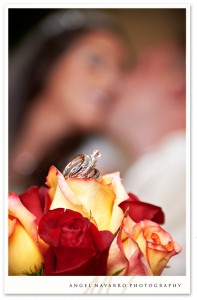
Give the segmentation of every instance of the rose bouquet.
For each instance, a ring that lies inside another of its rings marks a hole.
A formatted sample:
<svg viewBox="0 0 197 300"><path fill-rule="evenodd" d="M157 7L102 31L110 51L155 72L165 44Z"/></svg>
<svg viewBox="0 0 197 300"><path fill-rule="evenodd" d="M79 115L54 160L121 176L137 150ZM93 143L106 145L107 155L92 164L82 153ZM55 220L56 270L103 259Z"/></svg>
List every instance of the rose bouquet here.
<svg viewBox="0 0 197 300"><path fill-rule="evenodd" d="M8 219L9 231L9 275L46 275L51 276L84 275L91 276L102 275L115 276L134 275L144 276L161 275L170 258L181 251L181 247L172 239L171 235L162 229L159 224L164 223L164 215L161 208L141 201L135 195L126 192L121 182L119 172L106 175L98 178L67 178L55 167L51 165L46 181L46 187L31 187L21 195L14 193L9 193L9 214Z"/></svg>

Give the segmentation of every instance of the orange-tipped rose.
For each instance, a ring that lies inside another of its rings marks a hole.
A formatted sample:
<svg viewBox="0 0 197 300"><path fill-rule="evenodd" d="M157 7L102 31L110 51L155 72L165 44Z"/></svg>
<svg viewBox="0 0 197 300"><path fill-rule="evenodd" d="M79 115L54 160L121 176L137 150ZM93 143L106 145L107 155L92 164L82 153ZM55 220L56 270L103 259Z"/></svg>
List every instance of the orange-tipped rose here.
<svg viewBox="0 0 197 300"><path fill-rule="evenodd" d="M171 257L177 254L181 251L181 247L177 243L173 241L172 237L156 223L148 220L145 220L138 223L133 227L132 234L133 239L137 242L142 252L147 260L154 275L159 276L162 272Z"/></svg>
<svg viewBox="0 0 197 300"><path fill-rule="evenodd" d="M112 244L109 252L108 265L108 275L112 275L118 273L118 275L143 276L160 275L171 257L177 254L181 251L181 247L173 241L172 237L156 223L148 220L141 221L137 224L127 215L124 219L116 238Z"/></svg>

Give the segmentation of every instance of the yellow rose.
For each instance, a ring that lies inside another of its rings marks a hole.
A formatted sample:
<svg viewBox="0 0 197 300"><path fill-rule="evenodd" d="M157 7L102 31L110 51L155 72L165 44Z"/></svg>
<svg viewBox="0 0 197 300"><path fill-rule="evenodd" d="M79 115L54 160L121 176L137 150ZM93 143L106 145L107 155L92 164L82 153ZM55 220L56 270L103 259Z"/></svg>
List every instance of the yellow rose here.
<svg viewBox="0 0 197 300"><path fill-rule="evenodd" d="M17 194L13 193L10 193L8 206L9 210L8 219L8 225L9 245L8 249L9 267L9 275L25 275L25 273L29 273L34 272L42 268L43 257L39 247L38 242L37 225L35 221L36 217L28 210L25 207L21 202Z"/></svg>
<svg viewBox="0 0 197 300"><path fill-rule="evenodd" d="M49 171L46 184L49 186L49 192L52 202L50 209L60 208L69 209L79 212L85 217L89 218L95 224L96 224L99 230L109 230L114 234L118 229L122 221L124 215L121 209L118 205L123 201L127 199L128 195L123 186L118 172L103 176L99 181L94 179L85 179L73 178L65 179L61 172L57 170L53 165Z"/></svg>

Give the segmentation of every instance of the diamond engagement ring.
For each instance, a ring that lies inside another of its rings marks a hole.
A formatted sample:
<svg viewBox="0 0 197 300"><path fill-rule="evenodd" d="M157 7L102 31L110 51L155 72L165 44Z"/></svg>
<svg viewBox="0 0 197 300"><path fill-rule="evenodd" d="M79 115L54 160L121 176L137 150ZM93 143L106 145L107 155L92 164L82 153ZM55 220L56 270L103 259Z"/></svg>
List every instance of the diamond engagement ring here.
<svg viewBox="0 0 197 300"><path fill-rule="evenodd" d="M82 153L77 156L69 163L68 164L63 171L63 176L66 178L64 179L73 178L92 178L96 179L100 176L100 172L95 168L97 160L97 158L101 157L101 153L97 150L94 150L92 154L90 155L89 155Z"/></svg>

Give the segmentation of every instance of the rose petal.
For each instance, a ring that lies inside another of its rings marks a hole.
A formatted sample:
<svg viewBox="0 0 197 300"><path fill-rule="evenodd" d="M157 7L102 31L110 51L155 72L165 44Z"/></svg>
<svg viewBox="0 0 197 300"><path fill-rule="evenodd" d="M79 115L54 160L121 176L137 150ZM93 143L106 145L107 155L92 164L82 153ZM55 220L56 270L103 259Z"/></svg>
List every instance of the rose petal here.
<svg viewBox="0 0 197 300"><path fill-rule="evenodd" d="M86 250L79 251L78 249L74 248L67 248L63 249L57 248L52 249L50 247L46 254L45 264L44 275L63 276L102 276L106 275L106 262L108 254L108 251L105 250L96 257L95 255ZM58 262L54 260L54 258L58 258ZM55 256L54 254L53 250L55 252Z"/></svg>
<svg viewBox="0 0 197 300"><path fill-rule="evenodd" d="M53 271L55 270L56 260L55 262L55 257L51 248L49 247L46 252L45 257L45 261L44 274L45 276L49 275L53 275Z"/></svg>
<svg viewBox="0 0 197 300"><path fill-rule="evenodd" d="M116 232L120 225L124 214L122 212L119 206L120 203L128 198L128 195L121 181L120 174L119 172L115 172L115 173L108 174L102 177L103 180L109 184L110 181L111 183L111 188L115 194L115 196L112 214L111 217L109 230L114 233Z"/></svg>
<svg viewBox="0 0 197 300"><path fill-rule="evenodd" d="M37 230L36 217L28 210L23 205L20 200L17 194L13 193L10 193L9 196L9 200L8 204L9 214L10 215L18 219L22 224L26 230L36 242L37 240Z"/></svg>
<svg viewBox="0 0 197 300"><path fill-rule="evenodd" d="M174 250L177 252L175 253L180 253L182 251L182 247L174 241Z"/></svg>
<svg viewBox="0 0 197 300"><path fill-rule="evenodd" d="M171 257L179 253L181 251L177 252L175 250L169 251L160 251L156 249L154 249L148 248L148 252L149 262L151 269L153 272L154 276L160 276L163 270L166 266Z"/></svg>
<svg viewBox="0 0 197 300"><path fill-rule="evenodd" d="M96 180L92 179L93 180L85 179L77 179L73 178L68 180L67 181L68 185L83 206L83 210L85 209L86 213L93 216L99 230L109 230L113 232L110 227L112 210L114 205L115 195L113 191L106 186L102 184ZM119 222L116 220L116 224Z"/></svg>
<svg viewBox="0 0 197 300"><path fill-rule="evenodd" d="M128 225L130 222L129 217L125 217L121 225L117 238L113 243L110 249L108 261L108 275L111 275L115 273L119 270L123 271L118 275L127 276L143 276L152 275L151 270L144 256L140 250L137 244L133 239L129 233L130 225L128 229Z"/></svg>
<svg viewBox="0 0 197 300"><path fill-rule="evenodd" d="M40 187L38 191L39 192L39 196L41 200L42 204L43 212L46 213L50 208L52 201L49 195L49 189L45 187Z"/></svg>
<svg viewBox="0 0 197 300"><path fill-rule="evenodd" d="M13 233L9 238L9 275L24 275L24 272L27 272L31 273L31 271L36 271L36 268L40 269L42 265L43 259L42 255L37 245L30 236L24 228L19 221L16 220L15 229Z"/></svg>
<svg viewBox="0 0 197 300"><path fill-rule="evenodd" d="M34 186L33 186L29 188L29 189L19 196L22 203L32 214L36 216L36 220L37 226L44 212L48 209L51 202L50 198L48 194L48 189L44 187L38 188L40 187Z"/></svg>
<svg viewBox="0 0 197 300"><path fill-rule="evenodd" d="M131 233L133 228L134 228L135 224L128 215L124 219L124 225L122 235L122 241L124 252L129 262L128 269L128 271L127 271L129 275L141 275L145 276L149 275L153 275L151 270L146 259L146 258L136 242L133 239ZM126 238L125 240L125 236L126 234Z"/></svg>
<svg viewBox="0 0 197 300"><path fill-rule="evenodd" d="M41 238L38 234L38 242L39 248L42 254L45 256L47 250L49 246L42 238L41 240Z"/></svg>
<svg viewBox="0 0 197 300"><path fill-rule="evenodd" d="M100 231L100 236L102 240L103 245L102 248L105 248L103 249L110 247L108 246L112 243L114 236L110 231Z"/></svg>
<svg viewBox="0 0 197 300"><path fill-rule="evenodd" d="M164 222L164 214L161 208L157 206L147 203L140 201L138 197L130 193L129 194L129 199L121 203L120 203L119 207L123 210L124 213L128 208L128 213L131 219L132 219L137 223L144 219L149 220L151 220L159 224L163 224Z"/></svg>
<svg viewBox="0 0 197 300"><path fill-rule="evenodd" d="M160 275L171 257L177 254L181 251L181 247L173 241L172 237L157 224L154 222L147 220L145 220L138 223L133 227L132 236L139 246L142 252L143 252L147 259L154 275Z"/></svg>
<svg viewBox="0 0 197 300"><path fill-rule="evenodd" d="M55 253L57 260L56 266L56 270L57 272L61 271L66 272L72 271L74 269L78 274L77 269L78 269L84 264L91 260L93 258L96 253L96 248L93 253L92 249L84 249L70 248L64 247L66 248L54 248L53 250Z"/></svg>
<svg viewBox="0 0 197 300"><path fill-rule="evenodd" d="M52 242L54 247L58 247L60 244L61 233L60 228L56 228L52 230L47 233L47 235L46 235L50 242L51 240ZM49 241L49 245L51 244Z"/></svg>
<svg viewBox="0 0 197 300"><path fill-rule="evenodd" d="M129 199L127 200L133 201L137 201L141 202L141 200L134 194L130 192L128 193Z"/></svg>
<svg viewBox="0 0 197 300"><path fill-rule="evenodd" d="M49 188L49 194L51 199L53 199L55 194L56 189L58 184L57 177L57 173L59 172L57 168L56 167L52 165L49 170L48 174L46 178L46 184Z"/></svg>
<svg viewBox="0 0 197 300"><path fill-rule="evenodd" d="M65 197L65 193L64 195L61 190L59 185L58 185L55 193L54 198L51 204L50 209L51 210L58 208L61 208L74 210L79 212L80 210L80 213L82 209L82 205L75 205L66 198L68 197Z"/></svg>
<svg viewBox="0 0 197 300"><path fill-rule="evenodd" d="M78 212L90 219L92 223L96 224L100 230L109 230L114 233L115 233L119 226L123 217L123 213L118 204L122 201L128 198L128 196L120 180L119 172L113 173L105 176L99 180L72 178L65 180L64 176L53 166L48 175L47 183L50 188L55 186L55 193L50 209L52 210L56 208L62 208L73 210ZM105 207L104 212L100 207Z"/></svg>
<svg viewBox="0 0 197 300"><path fill-rule="evenodd" d="M117 243L117 239L115 239L112 244L109 251L109 255L107 265L107 275L110 276L121 270L122 270L120 274L119 272L119 275L127 275L126 272L128 268L128 261L123 251L120 251L120 249Z"/></svg>
<svg viewBox="0 0 197 300"><path fill-rule="evenodd" d="M80 201L70 188L67 182L62 174L56 168L56 179L58 184L56 189L54 197L51 205L50 207L51 211L52 209L61 208L74 210L80 212L80 213L83 212L82 208L82 204Z"/></svg>
<svg viewBox="0 0 197 300"><path fill-rule="evenodd" d="M15 227L16 221L15 217L14 219L9 218L8 221L8 237L9 237L13 234Z"/></svg>
<svg viewBox="0 0 197 300"><path fill-rule="evenodd" d="M107 269L107 260L109 248L113 237L112 233L104 231L99 231L96 226L77 212L67 209L65 212L64 209L59 208L47 212L42 218L40 222L39 231L40 236L47 242L49 243L49 247L46 253L45 262L45 269L44 271L45 275L106 275ZM73 236L69 235L72 231Z"/></svg>
<svg viewBox="0 0 197 300"><path fill-rule="evenodd" d="M49 211L44 215L40 221L38 229L38 233L39 235L46 243L51 244L53 241L49 235L48 234L50 231L57 227L57 224L58 220L61 216L64 211L64 209L62 208L58 208L60 209L57 209Z"/></svg>
<svg viewBox="0 0 197 300"><path fill-rule="evenodd" d="M62 207L66 209L74 210L80 213L85 217L90 218L90 216L94 216L90 221L95 221L99 229L100 230L109 229L111 216L115 195L112 190L107 187L96 180L82 179L70 178L72 179L65 180L62 174L59 172L57 176L58 180L58 186L50 209L54 209L58 207ZM100 209L105 206L104 210Z"/></svg>

